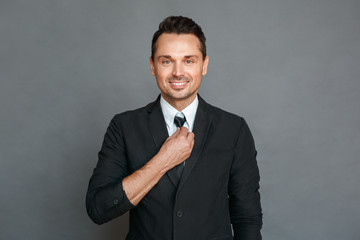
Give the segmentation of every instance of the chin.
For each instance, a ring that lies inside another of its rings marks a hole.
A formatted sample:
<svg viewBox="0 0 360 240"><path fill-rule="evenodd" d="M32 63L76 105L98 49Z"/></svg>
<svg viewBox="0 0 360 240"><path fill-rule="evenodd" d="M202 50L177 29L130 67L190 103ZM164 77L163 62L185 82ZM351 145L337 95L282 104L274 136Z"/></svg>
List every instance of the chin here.
<svg viewBox="0 0 360 240"><path fill-rule="evenodd" d="M176 101L179 101L189 99L193 97L194 96L196 95L194 94L171 94L173 95L168 96L172 99Z"/></svg>

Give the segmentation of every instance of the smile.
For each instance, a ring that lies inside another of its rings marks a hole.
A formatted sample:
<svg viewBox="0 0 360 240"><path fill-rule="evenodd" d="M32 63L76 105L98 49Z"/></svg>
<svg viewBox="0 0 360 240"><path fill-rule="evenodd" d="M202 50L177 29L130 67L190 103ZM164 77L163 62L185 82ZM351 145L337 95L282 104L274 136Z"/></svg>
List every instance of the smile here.
<svg viewBox="0 0 360 240"><path fill-rule="evenodd" d="M188 82L179 82L181 83L177 82L171 82L169 83L173 85L180 86L184 85Z"/></svg>

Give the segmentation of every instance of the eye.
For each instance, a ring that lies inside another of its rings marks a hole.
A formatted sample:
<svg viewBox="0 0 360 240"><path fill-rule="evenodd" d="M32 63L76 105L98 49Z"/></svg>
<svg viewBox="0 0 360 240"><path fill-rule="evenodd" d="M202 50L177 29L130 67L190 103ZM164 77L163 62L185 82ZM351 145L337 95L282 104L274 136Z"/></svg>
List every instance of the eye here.
<svg viewBox="0 0 360 240"><path fill-rule="evenodd" d="M162 61L162 64L166 65L171 64L171 61L167 59L166 59Z"/></svg>
<svg viewBox="0 0 360 240"><path fill-rule="evenodd" d="M191 64L195 62L191 59L188 59L184 62L187 64Z"/></svg>

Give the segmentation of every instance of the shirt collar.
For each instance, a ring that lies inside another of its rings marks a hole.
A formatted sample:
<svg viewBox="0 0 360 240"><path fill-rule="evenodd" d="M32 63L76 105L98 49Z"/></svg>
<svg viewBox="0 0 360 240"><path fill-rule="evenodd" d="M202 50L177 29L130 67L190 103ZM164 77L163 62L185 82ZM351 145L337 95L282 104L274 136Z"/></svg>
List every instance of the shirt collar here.
<svg viewBox="0 0 360 240"><path fill-rule="evenodd" d="M174 119L174 118L177 112L180 112L172 106L161 96L160 101L160 103L164 117L166 123L168 127L173 125ZM185 116L187 122L189 126L189 131L192 131L195 119L195 117L197 109L199 102L197 94L196 97L193 102L186 107L186 108L181 111Z"/></svg>

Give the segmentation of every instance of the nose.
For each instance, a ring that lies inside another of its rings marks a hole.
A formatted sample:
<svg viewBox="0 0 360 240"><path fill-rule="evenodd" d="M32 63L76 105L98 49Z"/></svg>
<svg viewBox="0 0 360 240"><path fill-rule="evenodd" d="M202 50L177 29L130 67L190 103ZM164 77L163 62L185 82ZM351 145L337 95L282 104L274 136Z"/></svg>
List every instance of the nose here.
<svg viewBox="0 0 360 240"><path fill-rule="evenodd" d="M180 62L178 62L174 64L173 67L173 76L179 77L184 76L184 67L182 63Z"/></svg>

